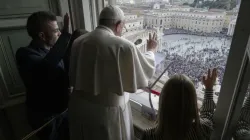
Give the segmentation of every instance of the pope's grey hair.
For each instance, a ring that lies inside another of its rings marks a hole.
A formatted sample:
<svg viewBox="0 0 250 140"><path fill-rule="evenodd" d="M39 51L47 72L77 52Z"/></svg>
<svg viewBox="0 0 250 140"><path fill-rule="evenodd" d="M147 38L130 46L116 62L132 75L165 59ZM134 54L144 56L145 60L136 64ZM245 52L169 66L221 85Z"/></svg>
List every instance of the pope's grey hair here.
<svg viewBox="0 0 250 140"><path fill-rule="evenodd" d="M99 19L99 25L102 25L110 28L114 28L116 25L117 24L120 22L122 22L122 20L110 19Z"/></svg>

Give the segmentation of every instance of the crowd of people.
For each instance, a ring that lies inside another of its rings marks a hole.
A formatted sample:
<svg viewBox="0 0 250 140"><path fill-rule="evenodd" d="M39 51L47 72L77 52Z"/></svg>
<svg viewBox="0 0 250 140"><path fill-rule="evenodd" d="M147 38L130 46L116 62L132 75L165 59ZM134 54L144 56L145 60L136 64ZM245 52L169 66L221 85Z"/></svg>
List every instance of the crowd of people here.
<svg viewBox="0 0 250 140"><path fill-rule="evenodd" d="M223 38L217 38L216 37L217 41L223 42L220 47L216 45L218 44L213 44L216 38L207 39L209 38L203 38L194 40L194 39L184 37L171 43L163 43L163 48L162 53L164 53L166 57L157 67L157 73L159 73L171 63L167 71L170 78L173 75L180 73L184 73L191 78L197 87L199 82L201 81L201 78L208 68L218 68L218 80L220 85L222 82L228 55L230 47L227 39Z"/></svg>
<svg viewBox="0 0 250 140"><path fill-rule="evenodd" d="M223 31L220 33L211 33L197 32L196 30L196 32L188 30L175 28L171 28L169 29L164 29L163 32L165 35L177 34L181 34L196 35L205 36L216 37L231 38L229 35L228 37L226 33L228 32Z"/></svg>

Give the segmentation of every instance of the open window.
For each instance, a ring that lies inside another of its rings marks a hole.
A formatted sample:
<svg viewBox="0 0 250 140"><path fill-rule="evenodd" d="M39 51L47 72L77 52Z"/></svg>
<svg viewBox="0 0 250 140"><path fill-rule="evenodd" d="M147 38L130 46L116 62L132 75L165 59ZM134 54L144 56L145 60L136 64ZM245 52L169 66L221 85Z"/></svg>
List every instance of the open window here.
<svg viewBox="0 0 250 140"><path fill-rule="evenodd" d="M198 102L200 107L202 103L204 94L204 86L202 85L201 78L203 74L208 70L206 69L217 67L218 69L218 77L214 89L216 93L215 96L215 102L217 102L224 74L228 56L231 45L233 32L235 27L235 22L237 18L239 9L239 4L229 9L220 9L216 10L212 9L210 10L203 7L197 8L189 6L188 10L182 4L162 3L160 4L162 8L158 9L154 9L150 6L159 3L152 2L137 2L135 1L131 2L119 1L117 3L127 15L134 14L136 18L132 21L128 18L127 23L135 22L143 16L145 27L124 34L124 37L133 42L141 35L156 32L159 40L158 41L159 46L156 55L156 72L154 76L150 81L151 85L161 74L162 76L152 88L153 93L157 94L152 98L156 109L157 109L158 100L158 96L167 79L175 74L184 74L190 77L193 81L197 90ZM139 92L138 94L132 95L131 99L147 105L148 105L148 95L144 92ZM137 46L144 53L146 49L146 44L147 34L142 37L143 43ZM163 26L168 28L162 28L161 24L157 24L157 22L150 22L151 19L155 21L160 20L163 18L171 19L165 22ZM224 24L219 24L226 21L224 20L229 20ZM205 24L202 27L200 24L201 23ZM199 24L193 24L194 21ZM141 100L145 97L145 101Z"/></svg>
<svg viewBox="0 0 250 140"><path fill-rule="evenodd" d="M247 14L250 13L249 9L250 5L250 1L243 1L240 7L241 0L230 3L226 0L222 2L212 1L205 1L199 0L184 6L182 2L171 1L167 2L137 1L133 0L132 1L118 0L116 4L120 6L126 14L135 14L136 18L132 20L135 20L143 16L143 28L124 34L124 37L133 42L135 41L140 34L144 34L142 44L136 46L144 53L145 52L147 33L152 32L156 32L159 40L158 41L159 46L156 55L156 72L149 84L156 83L152 88L152 94L151 98L153 107L157 110L159 95L164 85L168 78L175 74L185 74L190 77L193 81L197 90L198 104L202 104L204 93L204 87L201 82L201 78L208 68L218 67L218 78L214 87L215 92L214 99L217 104L217 108L214 117L216 128L212 138L217 139L227 139L232 135L237 123L239 111L242 105L243 101L243 90L239 90L241 77L243 72L243 63L246 57L245 52L249 35L249 27L250 23ZM132 108L141 111L146 107L151 108L149 101L149 93L140 89L136 94L131 94ZM162 26L153 21L164 19L166 19ZM160 9L153 9L153 4L160 4ZM148 123L139 125L149 126L151 122ZM134 104L140 104L140 106L134 106ZM238 98L239 93L242 97Z"/></svg>

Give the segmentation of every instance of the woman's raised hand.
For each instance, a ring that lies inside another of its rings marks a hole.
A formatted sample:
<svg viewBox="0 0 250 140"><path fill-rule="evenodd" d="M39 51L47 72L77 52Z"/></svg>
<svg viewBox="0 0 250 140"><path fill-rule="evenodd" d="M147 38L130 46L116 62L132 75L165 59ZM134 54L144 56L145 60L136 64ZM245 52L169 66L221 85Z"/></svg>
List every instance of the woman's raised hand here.
<svg viewBox="0 0 250 140"><path fill-rule="evenodd" d="M206 90L211 91L213 90L213 87L216 81L217 75L217 70L215 67L212 71L212 74L210 69L209 68L207 76L203 76L203 80L202 81L206 89Z"/></svg>

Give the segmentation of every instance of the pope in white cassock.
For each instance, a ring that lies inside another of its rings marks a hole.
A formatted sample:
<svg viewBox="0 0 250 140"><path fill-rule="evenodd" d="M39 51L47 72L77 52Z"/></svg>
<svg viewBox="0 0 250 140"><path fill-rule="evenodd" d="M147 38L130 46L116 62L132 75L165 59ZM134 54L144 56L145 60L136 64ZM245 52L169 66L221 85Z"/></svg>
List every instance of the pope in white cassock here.
<svg viewBox="0 0 250 140"><path fill-rule="evenodd" d="M74 42L71 53L70 72L70 80L74 90L70 99L69 108L70 134L71 140L134 140L134 134L131 110L129 102L129 94L137 91L137 89L143 88L148 86L148 80L153 76L155 68L155 63L154 52L157 46L155 33L153 36L149 35L147 46L148 51L143 55L134 44L127 40L120 37L125 23L125 19L123 11L116 6L108 6L102 10L99 19L99 26L93 31L83 35L76 39Z"/></svg>

